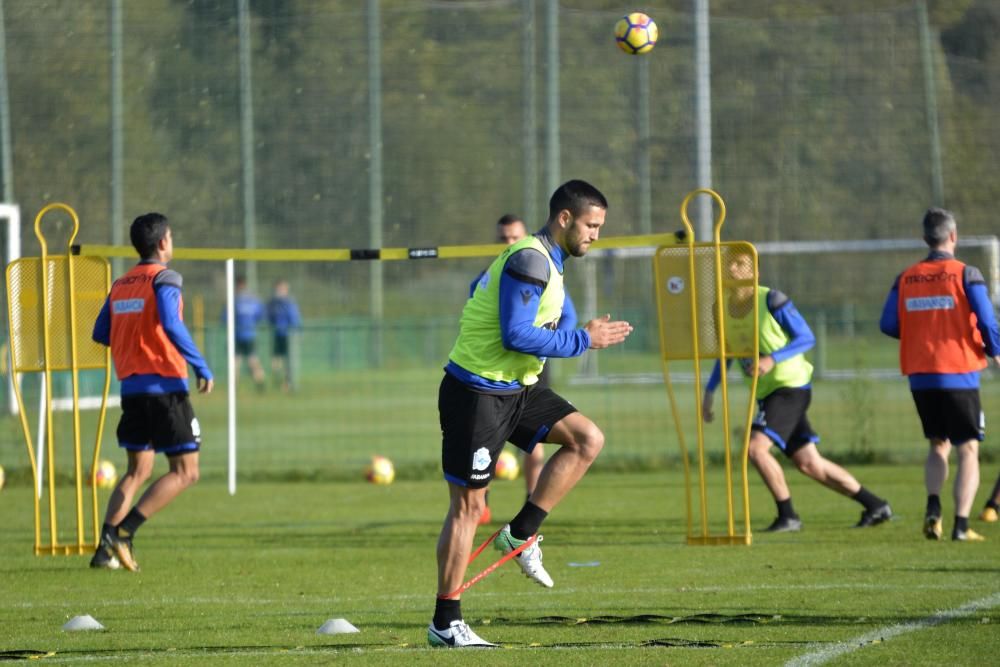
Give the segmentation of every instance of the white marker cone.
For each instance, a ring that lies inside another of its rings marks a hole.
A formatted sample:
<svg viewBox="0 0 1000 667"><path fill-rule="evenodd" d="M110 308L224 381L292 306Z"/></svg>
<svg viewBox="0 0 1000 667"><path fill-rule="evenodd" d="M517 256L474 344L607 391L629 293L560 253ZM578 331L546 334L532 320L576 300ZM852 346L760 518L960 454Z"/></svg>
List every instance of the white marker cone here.
<svg viewBox="0 0 1000 667"><path fill-rule="evenodd" d="M357 633L360 631L347 620L342 618L328 619L317 631L317 634L331 635L351 633Z"/></svg>
<svg viewBox="0 0 1000 667"><path fill-rule="evenodd" d="M104 626L90 615L85 615L81 616L75 616L62 626L62 630L67 631L105 630Z"/></svg>

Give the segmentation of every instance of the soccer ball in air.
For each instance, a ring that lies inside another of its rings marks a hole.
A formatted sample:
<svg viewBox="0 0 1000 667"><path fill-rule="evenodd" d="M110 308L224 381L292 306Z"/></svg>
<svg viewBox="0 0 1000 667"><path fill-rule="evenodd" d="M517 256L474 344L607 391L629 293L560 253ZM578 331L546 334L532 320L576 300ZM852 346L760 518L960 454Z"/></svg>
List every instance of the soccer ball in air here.
<svg viewBox="0 0 1000 667"><path fill-rule="evenodd" d="M107 489L111 488L116 484L118 477L114 464L107 460L100 460L97 466L96 473L96 485L98 488Z"/></svg>
<svg viewBox="0 0 1000 667"><path fill-rule="evenodd" d="M503 451L499 456L496 463L495 475L498 479L505 480L513 480L517 478L519 473L519 464L517 459L513 454L508 451Z"/></svg>
<svg viewBox="0 0 1000 667"><path fill-rule="evenodd" d="M652 50L657 42L658 34L658 28L655 22L646 14L639 12L634 12L619 19L615 26L615 38L617 46L623 51L631 55L645 54Z"/></svg>
<svg viewBox="0 0 1000 667"><path fill-rule="evenodd" d="M383 456L376 455L372 457L371 461L365 469L365 477L368 482L380 485L387 485L392 483L395 477L395 471L394 466L391 460Z"/></svg>

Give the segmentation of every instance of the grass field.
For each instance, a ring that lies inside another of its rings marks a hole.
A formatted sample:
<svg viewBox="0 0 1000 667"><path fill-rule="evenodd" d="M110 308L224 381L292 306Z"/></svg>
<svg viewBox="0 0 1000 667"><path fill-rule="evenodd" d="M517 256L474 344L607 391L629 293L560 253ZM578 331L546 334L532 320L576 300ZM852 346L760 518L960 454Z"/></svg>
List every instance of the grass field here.
<svg viewBox="0 0 1000 667"><path fill-rule="evenodd" d="M756 665L832 663L898 665L982 665L1000 656L1000 560L1000 525L973 524L990 539L980 544L927 542L919 533L924 499L920 466L854 466L853 471L868 486L891 500L898 519L873 529L854 530L860 507L789 471L789 478L805 528L799 534L755 534L752 547L696 547L683 545L683 494L678 472L600 473L589 475L545 523L545 562L557 585L549 591L534 586L510 563L464 595L464 615L478 632L504 648L475 658L489 664ZM434 545L447 500L443 482L426 478L378 487L359 482L247 482L231 498L220 481L203 481L146 524L135 539L141 573L90 571L85 557L36 557L31 554L31 503L28 486L16 483L0 492L0 547L3 597L0 618L0 657L47 655L45 663L246 664L469 664L468 654L427 648L425 637L434 597ZM510 517L523 499L521 482L496 482L491 495L495 516ZM752 519L759 528L770 520L774 508L757 478L752 479ZM90 613L106 627L106 631L68 633L59 629L70 617ZM315 630L329 618L347 618L361 633L321 637Z"/></svg>
<svg viewBox="0 0 1000 667"><path fill-rule="evenodd" d="M442 369L431 367L307 373L297 393L256 392L250 382L241 381L238 396L238 468L241 481L321 480L342 481L355 480L372 453L391 456L405 479L438 477L440 434L435 403ZM815 380L810 419L822 438L822 450L838 460L851 462L920 463L926 447L905 379L877 380L863 377L847 381ZM570 369L555 366L557 389L604 429L608 444L597 466L615 470L651 470L676 465L679 452L675 428L663 384L571 384ZM225 382L221 379L216 392L208 396L194 396L193 401L203 432L202 468L205 479L225 477L227 462L227 435ZM0 416L0 462L11 479L27 480L30 474L20 425L14 416ZM989 436L981 451L987 464L997 458L992 421L1000 412L1000 374L993 371L984 374L982 396ZM696 404L691 383L675 386L688 442L694 439ZM738 378L731 378L734 440L738 441L745 416L746 392ZM120 412L111 408L102 446L106 456L120 465L124 458L116 446L114 431ZM71 423L68 413L57 414L57 430L62 436L58 467L68 472ZM717 458L721 455L721 416L707 432L707 445ZM82 432L85 451L92 451L95 411L84 412ZM34 432L37 398L29 402L29 422ZM656 373L655 359L647 359L642 368ZM626 374L637 369L624 364L620 367Z"/></svg>

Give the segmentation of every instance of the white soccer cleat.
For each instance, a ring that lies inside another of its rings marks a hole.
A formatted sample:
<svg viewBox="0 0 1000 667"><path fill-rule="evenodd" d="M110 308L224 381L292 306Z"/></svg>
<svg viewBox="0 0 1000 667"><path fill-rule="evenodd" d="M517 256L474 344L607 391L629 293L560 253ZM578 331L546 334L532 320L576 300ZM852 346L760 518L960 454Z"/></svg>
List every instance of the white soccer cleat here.
<svg viewBox="0 0 1000 667"><path fill-rule="evenodd" d="M521 568L525 575L543 587L550 588L554 586L554 582L543 566L542 559L542 552L539 545L543 538L542 535L538 535L535 542L518 554L514 559ZM510 553L526 541L513 538L510 533L509 523L500 532L495 540L496 548L504 554Z"/></svg>
<svg viewBox="0 0 1000 667"><path fill-rule="evenodd" d="M444 630L437 630L432 622L428 628L428 642L432 647L455 648L475 647L488 648L496 647L498 646L479 637L462 619L451 622L448 628Z"/></svg>

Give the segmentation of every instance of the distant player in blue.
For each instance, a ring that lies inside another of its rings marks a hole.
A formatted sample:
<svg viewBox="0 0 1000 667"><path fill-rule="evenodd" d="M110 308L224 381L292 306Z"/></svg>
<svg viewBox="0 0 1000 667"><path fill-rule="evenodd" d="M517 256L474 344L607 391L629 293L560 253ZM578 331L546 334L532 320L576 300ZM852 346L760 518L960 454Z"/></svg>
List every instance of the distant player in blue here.
<svg viewBox="0 0 1000 667"><path fill-rule="evenodd" d="M236 359L236 364L233 371L237 378L242 365L245 360L250 371L254 382L260 390L264 388L264 371L255 349L258 324L265 318L265 308L259 299L249 291L246 277L241 276L236 279L234 303L234 327ZM226 316L225 309L221 315L224 324Z"/></svg>
<svg viewBox="0 0 1000 667"><path fill-rule="evenodd" d="M523 220L518 215L507 213L496 222L496 240L509 246L527 237L527 228ZM532 493L545 462L543 445L540 441L530 453L525 453L523 457L523 471L527 496ZM562 313L557 326L558 331L571 331L576 329L578 320L574 305L567 290L565 294ZM547 363L538 377L537 387L547 389L550 385L550 367ZM489 523L492 519L492 513L489 504L489 495L487 491L485 508L479 519L480 526ZM485 269L470 284L469 297L473 296L477 287L487 273Z"/></svg>
<svg viewBox="0 0 1000 667"><path fill-rule="evenodd" d="M280 279L274 284L274 293L267 305L267 317L273 331L273 345L271 361L272 375L279 382L283 391L290 391L293 387L289 350L290 346L289 341L292 331L301 328L301 319L299 309L295 301L290 295L288 280Z"/></svg>
<svg viewBox="0 0 1000 667"><path fill-rule="evenodd" d="M771 446L777 446L803 474L862 505L864 509L856 527L875 526L891 518L892 514L889 504L863 487L847 470L822 456L817 447L820 438L812 429L806 413L811 401L812 366L803 354L815 345L815 336L788 296L776 290L759 285L755 293L752 283L732 287L725 296L725 331L727 340L733 341L738 349L746 349L752 345L754 300L758 307L758 328L759 360L741 359L740 365L748 379L755 369L758 377L756 392L758 411L753 423L748 455L775 500L778 515L765 532L799 531L803 525L793 507L790 493L781 465L770 452ZM737 252L729 259L728 272L731 279L745 281L753 277L753 260L751 255ZM702 416L707 423L713 420L713 393L721 381L720 365L717 361L704 393Z"/></svg>

